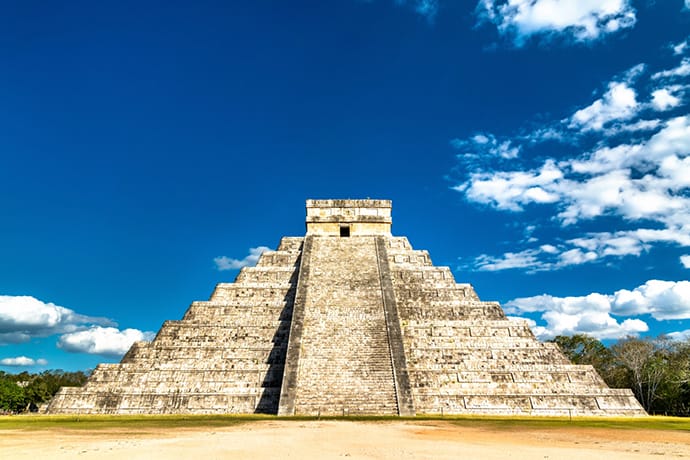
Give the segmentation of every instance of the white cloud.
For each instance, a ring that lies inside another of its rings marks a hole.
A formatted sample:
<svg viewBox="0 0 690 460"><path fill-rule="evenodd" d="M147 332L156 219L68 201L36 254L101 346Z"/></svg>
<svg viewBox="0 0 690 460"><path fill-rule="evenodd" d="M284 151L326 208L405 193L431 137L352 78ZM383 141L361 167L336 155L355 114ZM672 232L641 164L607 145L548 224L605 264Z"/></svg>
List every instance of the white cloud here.
<svg viewBox="0 0 690 460"><path fill-rule="evenodd" d="M635 11L628 0L479 0L476 11L481 22L490 22L497 26L499 33L512 38L517 46L522 46L531 36L541 36L546 37L561 36L582 42L598 39L606 35L634 26L636 22Z"/></svg>
<svg viewBox="0 0 690 460"><path fill-rule="evenodd" d="M644 321L637 319L626 319L620 322L612 316L611 296L593 293L585 296L575 297L557 297L546 295L515 299L506 303L505 309L506 313L515 314L534 313L541 312L541 319L547 324L543 325L535 324L532 331L541 339L548 339L558 335L587 334L600 339L619 338L647 331L648 327Z"/></svg>
<svg viewBox="0 0 690 460"><path fill-rule="evenodd" d="M500 256L494 256L483 254L475 258L472 263L464 265L461 269L471 269L481 271L497 271L511 269L525 269L526 273L531 273L548 270L555 270L570 266L596 262L611 258L618 258L628 256L637 256L649 250L653 244L662 243L668 243L690 248L690 236L686 230L665 230L640 228L640 229L611 232L597 232L559 242L558 244L544 244L536 248L530 248L520 251L506 253ZM686 260L690 266L690 260Z"/></svg>
<svg viewBox="0 0 690 460"><path fill-rule="evenodd" d="M683 58L680 64L676 67L672 69L658 72L652 75L651 79L667 79L677 77L684 77L690 75L690 58Z"/></svg>
<svg viewBox="0 0 690 460"><path fill-rule="evenodd" d="M220 256L213 259L217 270L222 271L240 269L247 266L254 266L263 252L272 250L265 246L260 246L255 248L250 248L248 256L241 260L230 258L226 256Z"/></svg>
<svg viewBox="0 0 690 460"><path fill-rule="evenodd" d="M473 267L478 270L483 271L497 271L509 269L529 269L532 271L540 269L542 265L538 257L540 251L531 249L515 253L509 252L500 257L495 257L487 255L481 255L474 260Z"/></svg>
<svg viewBox="0 0 690 460"><path fill-rule="evenodd" d="M89 329L65 334L61 336L58 342L58 347L69 352L95 354L110 356L122 356L131 346L135 341L150 340L156 335L152 332L145 332L135 329L126 329L121 331L113 327L103 327L97 326Z"/></svg>
<svg viewBox="0 0 690 460"><path fill-rule="evenodd" d="M690 44L690 39L687 39L683 41L676 44L671 44L671 49L673 50L673 54L677 56L683 54L687 51ZM686 1L690 2L690 0Z"/></svg>
<svg viewBox="0 0 690 460"><path fill-rule="evenodd" d="M650 315L657 320L690 319L690 281L675 281L649 280L644 284L631 290L622 289L608 295L597 293L592 293L584 296L560 297L545 295L515 299L506 303L505 310L508 314L542 313L541 318L547 323L542 335L551 337L557 335L570 335L580 333L586 333L599 338L615 338L646 331L648 326L642 320L629 318L619 323L613 316L629 316Z"/></svg>
<svg viewBox="0 0 690 460"><path fill-rule="evenodd" d="M630 145L622 144L615 147L604 146L578 158L558 162L548 158L540 168L526 171L471 172L469 179L453 189L463 192L470 201L490 205L503 210L520 211L528 204L554 203L559 209L558 218L566 225L608 214L618 215L627 220L649 219L664 224L670 229L674 229L679 225L690 221L682 219L690 215L690 199L682 192L690 186L690 117L680 116L664 122L660 130L645 141Z"/></svg>
<svg viewBox="0 0 690 460"><path fill-rule="evenodd" d="M547 295L516 299L506 303L506 312L513 314L543 312L541 317L547 323L541 335L547 337L585 333L601 338L615 338L646 331L646 323L638 319L627 319L619 323L613 316L633 316L648 314L659 320L690 318L690 282L686 281L675 282L655 280L650 280L633 290L620 290L610 295L594 293L585 296L561 298Z"/></svg>
<svg viewBox="0 0 690 460"><path fill-rule="evenodd" d="M76 330L92 324L111 325L114 323L108 319L91 317L79 314L70 309L50 303L43 302L31 296L0 296L0 343L19 343L28 341L32 337L42 337Z"/></svg>
<svg viewBox="0 0 690 460"><path fill-rule="evenodd" d="M554 161L547 161L539 170L489 173L474 173L468 182L455 188L455 190L464 191L470 200L480 203L489 204L501 209L516 211L522 210L524 205L531 203L554 203L560 198L557 191L559 182L563 178L563 174Z"/></svg>
<svg viewBox="0 0 690 460"><path fill-rule="evenodd" d="M656 110L663 111L676 107L681 103L680 99L672 94L668 88L662 88L652 92L652 99L651 103Z"/></svg>
<svg viewBox="0 0 690 460"><path fill-rule="evenodd" d="M545 245L540 246L540 250L548 254L555 254L559 253L559 252L558 248L552 245L548 244L543 244Z"/></svg>
<svg viewBox="0 0 690 460"><path fill-rule="evenodd" d="M602 130L604 125L613 121L628 120L635 116L639 109L639 104L636 99L636 92L626 82L613 82L609 84L608 91L599 99L594 102L589 106L579 110L573 114L570 122L572 127L578 127L585 131L596 130Z"/></svg>
<svg viewBox="0 0 690 460"><path fill-rule="evenodd" d="M619 122L613 124L604 131L606 135L610 136L626 132L650 131L656 129L663 123L658 119L644 119L642 120L638 120L634 122L627 122L623 123Z"/></svg>
<svg viewBox="0 0 690 460"><path fill-rule="evenodd" d="M5 366L17 367L32 366L36 365L43 366L48 364L47 360L43 359L35 359L29 358L25 356L20 356L13 358L5 358L0 360L0 365Z"/></svg>
<svg viewBox="0 0 690 460"><path fill-rule="evenodd" d="M0 296L0 344L29 342L33 337L43 337L62 333L58 341L58 347L73 352L93 353L107 355L120 355L126 351L133 341L152 337L152 333L129 329L120 331L114 327L115 323L108 319L91 317L79 314L70 309L41 301L31 296ZM6 361L7 365L22 365L26 366L46 364L45 360L39 359L34 361L30 357L6 358L14 361Z"/></svg>
<svg viewBox="0 0 690 460"><path fill-rule="evenodd" d="M672 332L667 334L666 335L673 340L682 341L690 340L690 329L686 329L688 330Z"/></svg>
<svg viewBox="0 0 690 460"><path fill-rule="evenodd" d="M520 149L512 144L510 140L499 141L496 137L491 134L483 133L479 133L466 140L458 139L458 138L451 140L451 145L455 148L461 151L460 155L469 158L480 158L485 156L492 157L498 157L504 159L511 159L516 158L519 154Z"/></svg>
<svg viewBox="0 0 690 460"><path fill-rule="evenodd" d="M680 257L680 261L682 265L686 268L690 269L690 255L683 255L681 256Z"/></svg>
<svg viewBox="0 0 690 460"><path fill-rule="evenodd" d="M656 280L649 280L644 284L632 290L618 290L612 297L612 313L620 315L634 315L649 314L657 320L684 319L690 319L690 281L680 281L676 282Z"/></svg>

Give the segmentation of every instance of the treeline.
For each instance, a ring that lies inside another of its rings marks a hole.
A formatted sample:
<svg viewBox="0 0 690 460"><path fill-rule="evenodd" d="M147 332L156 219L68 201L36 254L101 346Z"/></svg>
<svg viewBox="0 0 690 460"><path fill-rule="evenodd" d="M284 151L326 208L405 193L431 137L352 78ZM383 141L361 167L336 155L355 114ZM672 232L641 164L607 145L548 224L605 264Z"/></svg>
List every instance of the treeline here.
<svg viewBox="0 0 690 460"><path fill-rule="evenodd" d="M574 364L591 364L611 388L630 388L647 412L654 414L690 416L690 340L675 341L663 336L656 338L638 338L630 337L619 340L608 347L596 339L585 335L557 336L554 340ZM17 413L35 410L42 404L48 402L61 386L82 386L86 381L89 374L81 371L71 372L51 370L36 374L26 372L11 374L0 371L0 413Z"/></svg>
<svg viewBox="0 0 690 460"><path fill-rule="evenodd" d="M15 413L36 411L41 404L48 402L61 386L82 386L86 381L89 374L82 371L70 372L59 370L49 370L36 374L22 372L18 374L11 374L0 371L0 413Z"/></svg>
<svg viewBox="0 0 690 460"><path fill-rule="evenodd" d="M558 344L563 352L576 364L591 364L611 388L630 388L646 411L651 414L662 414L682 416L690 416L690 340L682 341L675 341L663 336L656 338L640 338L630 337L619 340L607 348L597 339L584 335L558 336L552 341Z"/></svg>

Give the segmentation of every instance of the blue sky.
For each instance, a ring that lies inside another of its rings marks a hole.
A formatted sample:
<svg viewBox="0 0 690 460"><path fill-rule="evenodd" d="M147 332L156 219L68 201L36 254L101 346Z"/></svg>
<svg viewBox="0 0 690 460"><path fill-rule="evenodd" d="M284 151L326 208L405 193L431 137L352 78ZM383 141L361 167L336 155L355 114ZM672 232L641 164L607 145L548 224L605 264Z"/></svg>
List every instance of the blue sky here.
<svg viewBox="0 0 690 460"><path fill-rule="evenodd" d="M473 0L286 2L256 0L251 2L21 2L4 4L0 26L0 370L88 369L100 362L116 362L133 341L152 337L165 319L179 319L192 301L208 299L216 283L233 281L240 266L253 263L263 247L275 248L281 236L303 236L306 198L392 198L394 234L407 236L416 249L428 249L435 264L451 266L457 281L472 283L482 299L501 301L509 315L529 318L539 338L582 332L607 340L632 335L690 337L690 5L682 0Z"/></svg>

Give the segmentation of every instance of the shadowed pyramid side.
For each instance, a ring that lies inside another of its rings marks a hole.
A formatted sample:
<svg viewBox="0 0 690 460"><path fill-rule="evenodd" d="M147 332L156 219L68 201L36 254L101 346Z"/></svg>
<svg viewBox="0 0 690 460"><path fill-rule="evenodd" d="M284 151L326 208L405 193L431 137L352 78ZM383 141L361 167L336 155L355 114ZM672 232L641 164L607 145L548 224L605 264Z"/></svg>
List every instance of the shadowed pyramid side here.
<svg viewBox="0 0 690 460"><path fill-rule="evenodd" d="M50 413L115 413L119 414L212 413L277 413L279 397L301 251L302 238L283 238L277 251L268 251L261 255L256 267L242 269L234 283L220 283L209 301L192 303L181 321L166 321L153 341L135 343L119 364L100 364L83 388L62 388L46 409Z"/></svg>

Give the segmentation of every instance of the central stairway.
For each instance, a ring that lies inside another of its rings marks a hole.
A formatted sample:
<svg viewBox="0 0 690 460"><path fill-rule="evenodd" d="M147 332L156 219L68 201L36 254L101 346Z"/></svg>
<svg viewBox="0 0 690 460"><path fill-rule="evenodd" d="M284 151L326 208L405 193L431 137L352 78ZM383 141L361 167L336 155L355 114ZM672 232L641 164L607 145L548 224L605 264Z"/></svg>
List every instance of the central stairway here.
<svg viewBox="0 0 690 460"><path fill-rule="evenodd" d="M295 397L294 413L331 415L354 414L398 414L395 385L382 298L375 237L361 236L349 238L315 237L311 248L309 282L305 289L303 331Z"/></svg>

